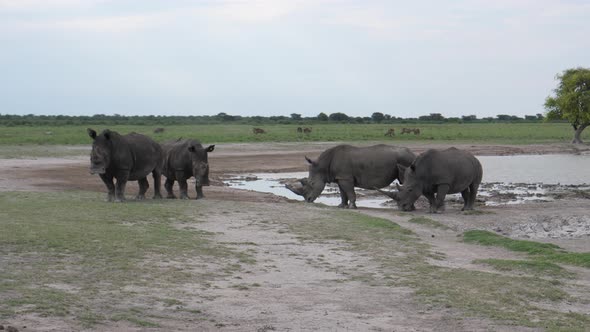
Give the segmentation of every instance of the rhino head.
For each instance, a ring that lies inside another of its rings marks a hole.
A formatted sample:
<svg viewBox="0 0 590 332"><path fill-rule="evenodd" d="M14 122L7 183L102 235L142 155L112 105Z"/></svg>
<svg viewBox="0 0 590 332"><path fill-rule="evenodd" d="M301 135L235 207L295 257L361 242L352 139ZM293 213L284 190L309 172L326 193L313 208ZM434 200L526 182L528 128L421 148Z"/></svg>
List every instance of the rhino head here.
<svg viewBox="0 0 590 332"><path fill-rule="evenodd" d="M398 206L402 211L411 211L415 210L414 204L422 194L423 183L416 175L416 166L413 162L409 167L398 165L399 175L400 173L400 179L403 179L403 186L397 185L398 192L395 199Z"/></svg>
<svg viewBox="0 0 590 332"><path fill-rule="evenodd" d="M208 176L209 172L208 153L213 151L216 145L211 145L204 149L200 144L198 145L192 145L188 147L189 152L191 157L191 162L193 174L195 178L196 183L196 187L207 186L209 185L209 180Z"/></svg>
<svg viewBox="0 0 590 332"><path fill-rule="evenodd" d="M414 199L410 197L412 196L408 192L404 187L396 184L398 191L388 191L382 190L378 188L373 188L376 190L386 195L394 200L397 204L399 209L403 211L411 211L415 210L414 202L416 201L419 196Z"/></svg>
<svg viewBox="0 0 590 332"><path fill-rule="evenodd" d="M294 193L300 196L304 196L304 182L308 179L304 178L303 179L299 179L298 181L290 183L286 183L285 186L288 189Z"/></svg>
<svg viewBox="0 0 590 332"><path fill-rule="evenodd" d="M318 162L305 157L306 160L309 164L309 174L308 178L299 179L299 183L295 183L287 184L286 187L294 193L304 197L305 201L310 203L314 202L324 189L326 184L325 177L319 166Z"/></svg>
<svg viewBox="0 0 590 332"><path fill-rule="evenodd" d="M111 139L112 133L110 130L106 129L99 135L94 129L88 128L87 130L88 134L93 140L92 148L90 158L91 162L90 169L90 174L105 174L106 170L109 166L111 161L112 149L113 144Z"/></svg>

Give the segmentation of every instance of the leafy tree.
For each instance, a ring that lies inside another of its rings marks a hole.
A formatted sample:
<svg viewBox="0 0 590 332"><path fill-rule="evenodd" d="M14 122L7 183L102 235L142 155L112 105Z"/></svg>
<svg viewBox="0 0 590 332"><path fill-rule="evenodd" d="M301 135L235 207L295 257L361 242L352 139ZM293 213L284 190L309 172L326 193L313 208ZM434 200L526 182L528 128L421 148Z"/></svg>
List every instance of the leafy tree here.
<svg viewBox="0 0 590 332"><path fill-rule="evenodd" d="M556 75L556 79L559 80L558 87L554 89L555 97L550 96L546 98L544 107L547 111L547 120L558 119L564 119L570 122L575 131L572 143L576 144L582 143L581 136L584 129L590 125L590 69L579 67L565 70L563 73Z"/></svg>
<svg viewBox="0 0 590 332"><path fill-rule="evenodd" d="M377 123L381 123L385 118L385 115L383 113L379 112L374 112L371 116L372 120Z"/></svg>
<svg viewBox="0 0 590 332"><path fill-rule="evenodd" d="M337 113L333 113L329 115L329 120L334 121L348 121L349 119L349 118L346 114L338 112Z"/></svg>
<svg viewBox="0 0 590 332"><path fill-rule="evenodd" d="M475 121L477 120L477 116L475 115L469 115L465 116L462 116L461 119L466 122Z"/></svg>
<svg viewBox="0 0 590 332"><path fill-rule="evenodd" d="M501 121L507 121L511 120L512 116L504 114L499 114L498 116L497 114L497 119Z"/></svg>
<svg viewBox="0 0 590 332"><path fill-rule="evenodd" d="M319 113L317 117L317 120L322 121L328 121L328 117L325 113L321 112L323 113Z"/></svg>
<svg viewBox="0 0 590 332"><path fill-rule="evenodd" d="M294 120L301 120L302 118L301 114L293 113L291 114L290 115L291 119Z"/></svg>

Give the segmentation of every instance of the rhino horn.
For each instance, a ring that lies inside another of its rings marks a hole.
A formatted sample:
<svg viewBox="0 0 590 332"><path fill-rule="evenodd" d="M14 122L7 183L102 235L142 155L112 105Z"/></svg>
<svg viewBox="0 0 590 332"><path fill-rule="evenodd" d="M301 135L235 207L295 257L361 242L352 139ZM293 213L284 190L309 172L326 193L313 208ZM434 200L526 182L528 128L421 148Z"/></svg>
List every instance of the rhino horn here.
<svg viewBox="0 0 590 332"><path fill-rule="evenodd" d="M398 196L398 192L390 191L392 192L382 190L378 188L373 188L376 190L383 194L384 194L389 197L393 199L394 200L398 201L399 200Z"/></svg>
<svg viewBox="0 0 590 332"><path fill-rule="evenodd" d="M284 185L286 186L285 187L294 193L298 195L303 196L304 192L304 186L298 183L288 183Z"/></svg>

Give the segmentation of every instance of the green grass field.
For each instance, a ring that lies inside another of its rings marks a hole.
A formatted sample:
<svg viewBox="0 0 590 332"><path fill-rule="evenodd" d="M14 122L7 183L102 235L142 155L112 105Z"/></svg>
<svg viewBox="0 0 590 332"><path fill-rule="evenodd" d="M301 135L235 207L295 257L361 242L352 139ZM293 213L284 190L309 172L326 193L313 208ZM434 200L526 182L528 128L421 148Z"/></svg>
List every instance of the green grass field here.
<svg viewBox="0 0 590 332"><path fill-rule="evenodd" d="M473 124L400 124L394 125L372 124L332 124L312 125L312 134L297 134L297 125L260 125L266 133L257 135L253 134L251 125L222 125L168 126L163 133L153 134L154 126L124 126L118 125L108 126L109 129L122 133L136 132L147 135L160 142L180 138L197 138L206 143L247 142L282 142L315 141L388 141L394 142L405 141L447 141L470 142L490 142L510 144L521 144L559 142L570 142L573 136L573 130L569 124L563 123L475 123ZM0 126L0 145L33 144L48 145L68 145L87 144L91 141L86 132L86 126L41 126L37 127L21 126L12 127ZM421 135L408 134L400 135L402 127L420 128ZM388 137L383 134L390 128L394 128L397 134L393 137ZM582 138L590 141L590 130L586 130ZM108 127L92 128L99 131Z"/></svg>

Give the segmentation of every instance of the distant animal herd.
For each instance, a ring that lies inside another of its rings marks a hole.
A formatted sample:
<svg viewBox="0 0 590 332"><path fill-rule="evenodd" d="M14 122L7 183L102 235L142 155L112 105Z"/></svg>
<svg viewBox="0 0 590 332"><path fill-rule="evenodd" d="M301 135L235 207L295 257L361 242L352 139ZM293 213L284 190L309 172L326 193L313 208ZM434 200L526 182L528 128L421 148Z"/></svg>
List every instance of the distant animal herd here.
<svg viewBox="0 0 590 332"><path fill-rule="evenodd" d="M421 132L419 128L410 128L402 127L400 133L401 135L405 134L409 134L420 135ZM297 134L303 134L308 135L312 133L312 127L297 127L296 130ZM252 131L254 135L262 134L266 134L266 132L263 128L253 127ZM386 131L384 136L388 136L391 137L395 136L395 128L390 128ZM163 128L158 128L155 130L161 129L161 131L154 131L154 133L159 133L163 132Z"/></svg>
<svg viewBox="0 0 590 332"><path fill-rule="evenodd" d="M414 204L421 195L428 199L431 214L444 211L444 199L447 194L460 193L464 201L463 210L472 210L483 174L481 163L469 152L453 148L442 150L431 149L417 156L407 148L381 144L367 147L356 147L349 145L338 145L326 150L315 160L305 157L309 165L308 177L286 184L287 188L311 203L321 194L327 183L337 183L341 199L340 208L356 208L356 198L355 187L379 191L395 200L402 211L411 211L415 209ZM166 177L164 185L168 198L176 198L172 188L177 181L181 199L189 199L187 179L195 178L196 199L204 198L203 186L209 186L209 171L208 154L214 151L215 145L203 146L197 139L179 139L159 144L149 137L138 133L123 135L107 129L98 134L95 130L88 128L87 132L93 141L90 159L90 170L92 174L98 174L107 188L107 201L125 201L125 190L127 181L138 181L139 189L136 199L143 200L149 186L147 176L152 173L154 186L154 199L161 198L161 176ZM395 181L399 182L396 191L390 192L381 190ZM402 128L401 134L409 133L420 134L419 128ZM311 134L312 128L297 127L297 133ZM265 134L263 128L253 128L253 134ZM385 136L395 136L395 130L390 127ZM164 128L156 128L153 133L162 133Z"/></svg>

